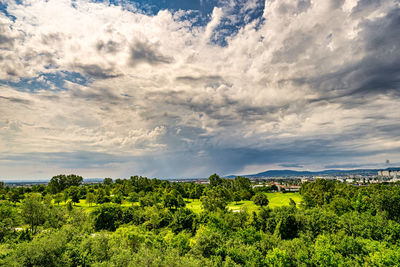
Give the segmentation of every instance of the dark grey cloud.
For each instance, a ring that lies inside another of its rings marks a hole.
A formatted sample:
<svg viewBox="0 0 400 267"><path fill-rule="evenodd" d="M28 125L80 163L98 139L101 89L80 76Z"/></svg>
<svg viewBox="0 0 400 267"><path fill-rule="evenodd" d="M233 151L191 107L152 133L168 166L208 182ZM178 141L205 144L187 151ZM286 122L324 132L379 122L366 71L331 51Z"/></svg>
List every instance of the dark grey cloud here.
<svg viewBox="0 0 400 267"><path fill-rule="evenodd" d="M371 98L374 95L391 93L399 96L400 88L400 8L391 11L383 17L372 21L366 20L360 24L362 31L360 43L361 42L366 54L360 61L350 65L345 65L337 71L317 77L313 77L310 81L311 85L321 92L326 91L328 98L343 100L359 99L361 95L370 95ZM346 96L347 99L341 98ZM370 1L369 4L375 1Z"/></svg>
<svg viewBox="0 0 400 267"><path fill-rule="evenodd" d="M9 25L0 23L0 49L10 50L11 49L14 47L15 37L11 35L11 31L9 29Z"/></svg>
<svg viewBox="0 0 400 267"><path fill-rule="evenodd" d="M75 88L71 90L72 97L80 99L83 99L87 101L99 102L104 104L108 104L107 103L111 106L120 104L125 98L124 96L118 95L114 92L108 88L103 88L93 87L91 88Z"/></svg>
<svg viewBox="0 0 400 267"><path fill-rule="evenodd" d="M277 10L278 11L280 15L295 15L304 12L306 12L309 7L311 6L311 2L308 0L302 0L298 1L292 1L292 3L282 3Z"/></svg>
<svg viewBox="0 0 400 267"><path fill-rule="evenodd" d="M26 99L15 97L10 97L0 96L0 99L3 99L11 102L23 104L29 105L32 102Z"/></svg>
<svg viewBox="0 0 400 267"><path fill-rule="evenodd" d="M225 83L224 78L218 75L205 75L195 76L187 75L185 76L180 76L176 77L176 80L182 82L189 84L196 84L200 83L205 84L220 84Z"/></svg>
<svg viewBox="0 0 400 267"><path fill-rule="evenodd" d="M303 168L304 166L304 165L293 163L291 164L281 164L279 165L285 168Z"/></svg>
<svg viewBox="0 0 400 267"><path fill-rule="evenodd" d="M210 119L218 121L217 124L220 127L225 127L243 124L253 122L260 120L277 121L278 119L277 112L286 112L297 105L289 106L273 105L256 106L245 102L234 99L228 95L219 94L217 100L213 94L206 95L188 91L157 91L146 94L146 99L155 104L157 102L156 107L164 107L163 112L170 109L175 110L179 109L197 113L199 117L206 116ZM158 111L152 111L153 115ZM296 112L294 109L289 112ZM199 96L201 100L198 99ZM148 114L147 112L143 114Z"/></svg>
<svg viewBox="0 0 400 267"><path fill-rule="evenodd" d="M161 54L158 50L157 46L152 44L148 42L138 41L137 39L130 47L130 54L129 63L131 66L135 66L142 63L146 63L151 65L164 64L168 64L173 62L173 58Z"/></svg>
<svg viewBox="0 0 400 267"><path fill-rule="evenodd" d="M62 33L56 32L48 34L42 34L41 40L42 38L42 43L45 45L53 46L56 45L65 40L65 36Z"/></svg>
<svg viewBox="0 0 400 267"><path fill-rule="evenodd" d="M355 17L362 17L367 15L378 9L382 5L382 1L380 0L360 0L356 3L358 4L352 9L352 16Z"/></svg>
<svg viewBox="0 0 400 267"><path fill-rule="evenodd" d="M0 33L0 48L5 49L10 49L12 48L14 43L14 39L9 37L9 36Z"/></svg>
<svg viewBox="0 0 400 267"><path fill-rule="evenodd" d="M74 67L85 76L88 76L95 79L104 79L115 78L121 76L122 74L120 73L112 67L110 67L106 68L97 64L82 64L76 63Z"/></svg>
<svg viewBox="0 0 400 267"><path fill-rule="evenodd" d="M121 46L120 44L114 41L110 40L106 41L100 40L96 43L96 50L102 53L114 54L116 53L120 50Z"/></svg>
<svg viewBox="0 0 400 267"><path fill-rule="evenodd" d="M118 156L106 153L85 151L77 151L73 152L66 152L44 153L29 153L10 155L0 155L0 164L11 164L8 162L18 162L15 164L21 164L21 162L33 164L45 164L51 166L56 166L62 168L70 169L91 168L99 168L104 166L108 164L117 163L123 163L131 160L131 157Z"/></svg>
<svg viewBox="0 0 400 267"><path fill-rule="evenodd" d="M377 165L377 162L373 162L375 163L359 164L339 164L325 165L324 168L327 169L349 169L362 168L366 167L375 166Z"/></svg>

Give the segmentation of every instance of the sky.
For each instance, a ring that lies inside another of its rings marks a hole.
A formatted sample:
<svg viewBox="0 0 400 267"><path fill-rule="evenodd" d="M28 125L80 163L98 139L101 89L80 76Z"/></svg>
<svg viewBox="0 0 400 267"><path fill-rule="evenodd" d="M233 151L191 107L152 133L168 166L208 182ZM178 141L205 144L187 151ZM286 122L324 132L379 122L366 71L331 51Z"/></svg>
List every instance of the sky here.
<svg viewBox="0 0 400 267"><path fill-rule="evenodd" d="M400 165L400 0L267 0L212 0L88 1L84 0L12 1L0 0L0 179L48 179L55 175L73 173L88 178L110 177L125 178L135 175L161 178L206 177L215 172L221 175L255 173L272 169L310 170L366 168L381 168Z"/></svg>

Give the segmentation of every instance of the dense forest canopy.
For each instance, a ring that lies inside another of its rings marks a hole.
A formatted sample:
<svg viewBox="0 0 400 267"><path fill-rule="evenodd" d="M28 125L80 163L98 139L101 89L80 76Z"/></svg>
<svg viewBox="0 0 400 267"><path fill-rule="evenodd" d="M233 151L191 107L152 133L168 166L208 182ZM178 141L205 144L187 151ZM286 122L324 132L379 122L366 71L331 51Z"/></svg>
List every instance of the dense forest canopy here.
<svg viewBox="0 0 400 267"><path fill-rule="evenodd" d="M82 184L82 177L75 175L59 175L52 178L48 185L12 188L0 183L0 266L351 266L400 266L400 189L397 184L377 184L366 186L353 186L330 180L319 179L314 182L302 183L300 191L302 202L291 200L286 206L272 207L268 195L277 190L276 185L254 186L248 178L224 179L213 173L209 179L209 184L200 184L192 182L176 183L132 175L129 179L116 179L106 178L102 184ZM245 203L253 203L254 209L230 210L229 205ZM201 203L201 209L193 209L193 203ZM275 192L277 196L285 196L283 192Z"/></svg>

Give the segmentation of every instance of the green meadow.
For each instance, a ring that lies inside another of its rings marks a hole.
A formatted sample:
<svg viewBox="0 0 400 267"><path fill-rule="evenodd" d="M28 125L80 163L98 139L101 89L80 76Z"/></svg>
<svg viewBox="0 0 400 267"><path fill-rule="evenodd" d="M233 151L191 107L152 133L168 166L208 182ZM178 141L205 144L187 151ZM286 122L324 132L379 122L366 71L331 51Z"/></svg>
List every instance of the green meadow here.
<svg viewBox="0 0 400 267"><path fill-rule="evenodd" d="M277 192L275 193L264 193L267 195L269 202L269 207L272 208L284 206L289 204L291 199L297 203L295 204L299 204L302 200L300 193L285 193ZM232 202L228 204L228 209L234 211L245 210L249 212L257 211L259 207L255 205L253 201L247 200L245 201ZM201 201L197 199L194 200L186 199L186 207L192 210L197 213L200 213L202 210Z"/></svg>

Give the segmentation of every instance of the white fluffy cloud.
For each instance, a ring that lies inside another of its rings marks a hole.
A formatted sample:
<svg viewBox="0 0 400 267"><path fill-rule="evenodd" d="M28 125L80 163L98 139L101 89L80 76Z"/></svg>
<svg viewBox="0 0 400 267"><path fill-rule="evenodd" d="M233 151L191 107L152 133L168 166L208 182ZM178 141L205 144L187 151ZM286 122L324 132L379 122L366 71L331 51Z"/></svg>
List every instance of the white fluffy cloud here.
<svg viewBox="0 0 400 267"><path fill-rule="evenodd" d="M213 41L221 35L218 28L225 19L232 20L259 6L251 0L233 15L234 5L215 7L207 26L194 26L193 21L184 19L188 11L174 12L163 10L154 15L142 14L135 9L85 1L52 0L48 1L31 0L18 4L10 1L7 8L8 16L0 12L0 102L0 150L5 157L0 161L0 169L14 177L18 175L36 175L12 171L6 165L10 160L15 163L25 155L43 155L31 162L40 161L52 153L72 153L65 156L65 162L78 153L104 153L109 159L123 157L120 161L115 175L129 175L136 171L159 176L202 176L215 171L230 173L248 169L252 166L274 166L294 161L309 168L318 168L333 162L383 162L386 157L400 162L400 144L396 133L400 126L400 113L394 111L398 108L400 67L399 29L399 1L384 1L377 5L368 1L266 1L262 18L250 21L237 32L228 35L224 47ZM88 172L83 165L75 164L77 170L89 175L106 170L95 164L99 157L94 157ZM68 169L56 162L56 166L45 174ZM193 159L184 165L181 158ZM230 152L243 154L232 158ZM259 156L274 153L278 156Z"/></svg>

